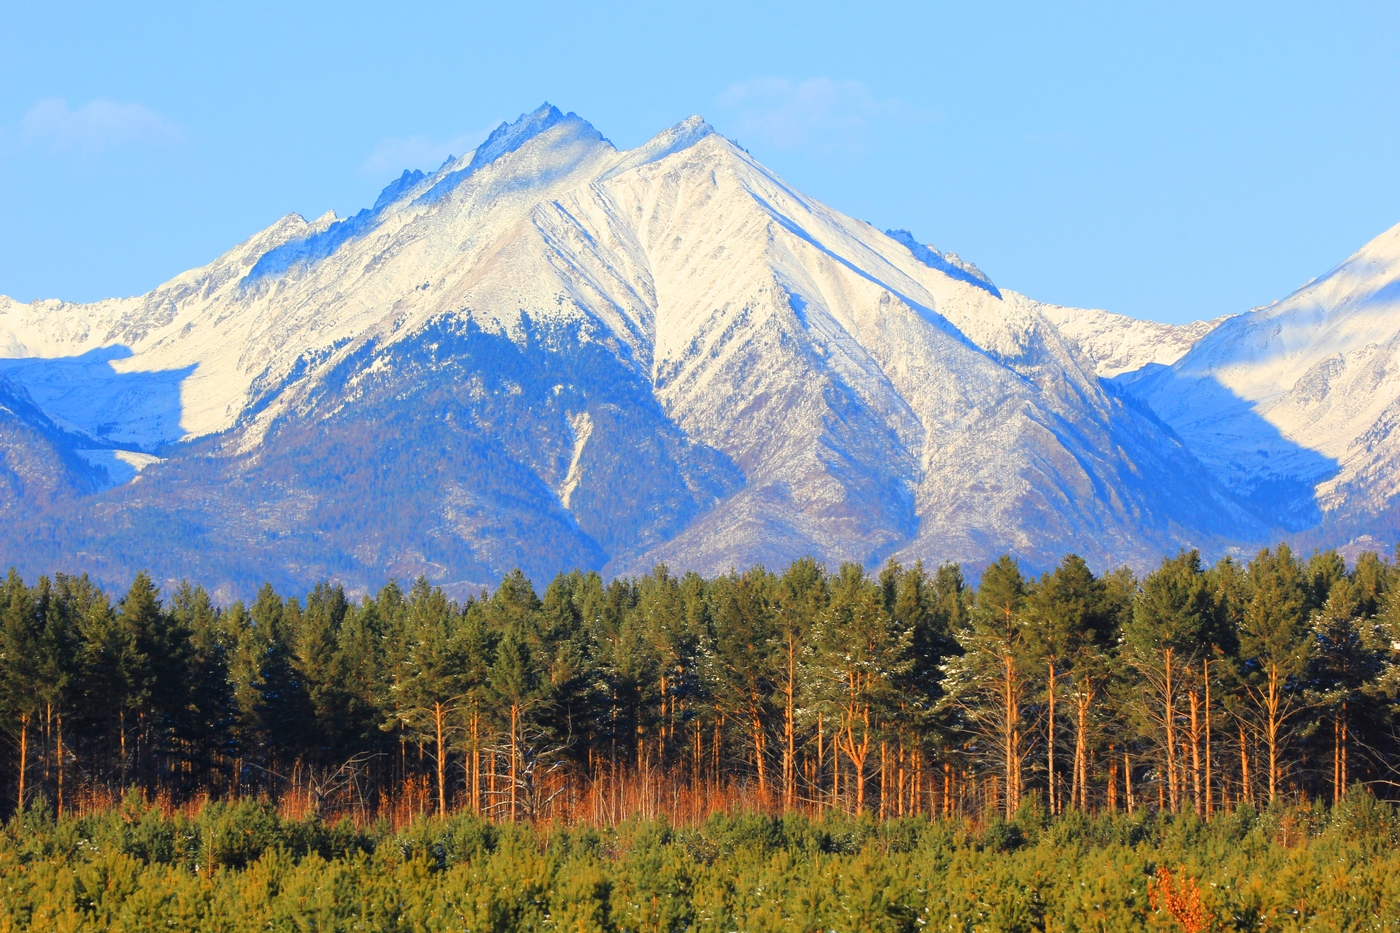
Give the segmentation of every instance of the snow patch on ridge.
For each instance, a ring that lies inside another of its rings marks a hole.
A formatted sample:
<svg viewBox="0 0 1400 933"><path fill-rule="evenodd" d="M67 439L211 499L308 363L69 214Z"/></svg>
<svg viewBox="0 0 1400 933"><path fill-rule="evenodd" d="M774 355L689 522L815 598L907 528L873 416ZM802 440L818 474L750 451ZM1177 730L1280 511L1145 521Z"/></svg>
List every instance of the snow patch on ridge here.
<svg viewBox="0 0 1400 933"><path fill-rule="evenodd" d="M79 449L74 452L91 465L100 468L106 472L112 485L117 486L135 481L147 467L163 462L162 458L150 454L122 449Z"/></svg>
<svg viewBox="0 0 1400 933"><path fill-rule="evenodd" d="M589 412L585 411L567 416L573 435L573 445L570 464L559 493L560 500L566 509L570 508L572 497L582 478L581 459L585 446L593 434L594 424Z"/></svg>

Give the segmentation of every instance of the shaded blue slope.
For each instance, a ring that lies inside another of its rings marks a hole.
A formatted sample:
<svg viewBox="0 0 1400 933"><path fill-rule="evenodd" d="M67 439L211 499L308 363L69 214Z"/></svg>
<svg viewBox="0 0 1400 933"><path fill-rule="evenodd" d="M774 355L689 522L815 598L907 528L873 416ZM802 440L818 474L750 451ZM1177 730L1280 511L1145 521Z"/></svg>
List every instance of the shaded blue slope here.
<svg viewBox="0 0 1400 933"><path fill-rule="evenodd" d="M210 437L189 446L185 455L147 468L138 482L77 500L63 510L40 509L13 522L0 521L0 554L29 576L63 567L90 570L100 582L123 586L137 569L148 568L161 581L196 576L229 597L251 596L262 581L301 590L324 578L342 581L355 592L378 586L387 574L410 578L424 572L437 582L478 586L519 567L537 581L574 568L595 569L672 537L744 482L726 456L691 440L666 417L645 379L603 344L571 328L526 323L521 343L454 317L386 347L369 343L330 370L305 399L306 409L275 421L256 453L211 457L228 438ZM582 476L566 509L557 491L576 454ZM570 418L588 412L592 434L580 451Z"/></svg>

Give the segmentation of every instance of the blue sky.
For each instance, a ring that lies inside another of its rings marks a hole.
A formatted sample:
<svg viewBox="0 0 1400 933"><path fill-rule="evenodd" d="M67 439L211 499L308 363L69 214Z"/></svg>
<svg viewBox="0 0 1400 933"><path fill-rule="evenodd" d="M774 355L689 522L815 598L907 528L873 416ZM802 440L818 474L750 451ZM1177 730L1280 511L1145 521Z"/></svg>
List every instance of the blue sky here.
<svg viewBox="0 0 1400 933"><path fill-rule="evenodd" d="M581 114L620 147L631 147L691 113L699 113L800 189L880 227L909 227L920 239L973 260L999 284L1045 300L1176 322L1238 311L1285 295L1400 219L1400 4L1121 4L709 3L89 4L0 2L0 294L80 300L137 293L212 258L285 213L354 212L404 167L429 168L544 100Z"/></svg>

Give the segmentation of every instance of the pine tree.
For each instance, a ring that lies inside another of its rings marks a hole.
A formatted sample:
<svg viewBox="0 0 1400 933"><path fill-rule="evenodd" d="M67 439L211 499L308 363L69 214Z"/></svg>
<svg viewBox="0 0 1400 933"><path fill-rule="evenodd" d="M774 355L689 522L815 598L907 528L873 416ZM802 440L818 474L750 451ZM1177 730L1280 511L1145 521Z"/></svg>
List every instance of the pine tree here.
<svg viewBox="0 0 1400 933"><path fill-rule="evenodd" d="M498 633L489 625L483 601L471 600L465 610L457 645L463 716L465 784L473 813L480 813L483 809L482 755L488 738L491 701L490 679L496 656ZM568 720L567 728L572 728L572 720Z"/></svg>
<svg viewBox="0 0 1400 933"><path fill-rule="evenodd" d="M1217 790L1216 743L1214 739L1215 697L1220 699L1220 706L1232 712L1238 736L1241 794L1252 800L1252 782L1247 779L1247 763L1250 743L1240 700L1239 634L1249 596L1249 582L1245 568L1232 557L1226 556L1204 572L1214 611L1201 647L1199 662L1201 674L1198 682L1204 699L1204 770L1205 816L1213 815L1217 795L1222 803L1226 800L1224 784Z"/></svg>
<svg viewBox="0 0 1400 933"><path fill-rule="evenodd" d="M299 626L294 634L294 666L303 685L312 722L311 740L305 751L311 765L319 769L337 769L355 753L351 751L364 734L364 724L354 713L355 700L350 688L351 680L340 642L341 631L351 610L342 587L321 582L307 595Z"/></svg>
<svg viewBox="0 0 1400 933"><path fill-rule="evenodd" d="M898 744L896 756L896 812L901 815L910 810L918 811L927 751L934 751L939 737L934 711L942 695L942 664L958 650L949 626L949 619L935 581L929 579L920 560L907 569L891 559L880 574L880 585L885 606L895 630L908 635L908 657L903 674L897 678L898 708L893 714Z"/></svg>
<svg viewBox="0 0 1400 933"><path fill-rule="evenodd" d="M856 783L854 811L865 811L871 754L892 735L891 723L902 699L901 692L911 670L913 633L901 627L885 608L879 583L870 580L858 564L844 563L832 581L828 606L816 635L822 706L829 711L834 727L834 743L847 760ZM838 768L832 778L839 778Z"/></svg>
<svg viewBox="0 0 1400 933"><path fill-rule="evenodd" d="M680 725L679 706L685 696L694 693L698 682L698 661L703 630L692 625L685 611L680 581L672 576L664 564L660 564L649 574L637 581L637 602L635 613L639 632L647 643L646 653L656 664L657 707L654 718L657 724L656 762L664 767L668 762L678 741L678 729Z"/></svg>
<svg viewBox="0 0 1400 933"><path fill-rule="evenodd" d="M78 653L81 647L79 621L83 605L77 594L92 587L85 577L78 582L63 574L56 574L51 587L45 577L40 579L40 589L45 592L38 601L44 612L44 629L41 639L41 675L45 704L46 731L49 735L53 766L54 798L59 816L65 811L69 759L73 757L70 739L65 741L65 723L78 693L75 677L78 670Z"/></svg>
<svg viewBox="0 0 1400 933"><path fill-rule="evenodd" d="M1352 719L1358 713L1381 717L1383 710L1359 708L1375 705L1367 702L1365 687L1379 679L1385 667L1386 646L1374 618L1380 607L1380 586L1367 585L1380 576L1369 571L1379 563L1374 554L1363 555L1356 572L1330 584L1321 608L1313 615L1312 627L1315 644L1309 677L1314 694L1309 703L1327 712L1331 728L1331 781L1333 803L1340 802L1350 783L1351 748L1353 744Z"/></svg>
<svg viewBox="0 0 1400 933"><path fill-rule="evenodd" d="M965 653L948 664L947 699L943 705L957 708L967 729L996 756L993 767L999 769L1002 789L999 795L1004 815L1011 817L1021 804L1024 789L1023 770L1028 748L1024 729L1030 670L1039 663L1029 651L1024 620L1026 586L1018 562L1006 554L984 571L974 603L957 635Z"/></svg>
<svg viewBox="0 0 1400 933"><path fill-rule="evenodd" d="M783 708L783 808L792 810L798 802L798 720L808 665L807 648L813 624L826 611L829 595L823 568L808 557L793 562L778 580L776 592L775 621L777 640L781 655L777 680Z"/></svg>
<svg viewBox="0 0 1400 933"><path fill-rule="evenodd" d="M490 674L489 685L493 701L506 732L505 750L507 758L507 795L505 811L512 821L521 817L522 792L530 789L524 779L528 774L524 770L527 760L537 752L532 741L531 718L549 699L549 685L534 647L534 640L527 618L511 618L501 635Z"/></svg>
<svg viewBox="0 0 1400 933"><path fill-rule="evenodd" d="M1125 635L1129 663L1142 678L1142 696L1138 709L1155 730L1163 756L1161 769L1167 786L1166 800L1172 812L1179 812L1184 794L1185 748L1180 732L1181 697L1212 620L1212 603L1197 551L1184 551L1166 561L1145 579Z"/></svg>
<svg viewBox="0 0 1400 933"><path fill-rule="evenodd" d="M447 812L447 770L452 737L459 727L458 714L462 708L467 685L463 676L465 667L459 631L460 613L447 600L441 589L433 588L421 576L410 592L407 619L407 645L393 674L391 689L394 719L406 729L408 735L425 741L432 747L438 816L445 817Z"/></svg>
<svg viewBox="0 0 1400 933"><path fill-rule="evenodd" d="M262 770L269 776L289 781L308 758L308 751L315 746L315 723L309 696L296 662L295 641L301 618L300 602L294 598L284 600L266 583L246 615L240 604L229 620L238 632L237 666L241 690L237 691L246 750L264 752L266 765Z"/></svg>
<svg viewBox="0 0 1400 933"><path fill-rule="evenodd" d="M1240 630L1241 653L1246 662L1246 693L1255 710L1268 753L1268 787L1270 803L1278 798L1284 764L1281 755L1292 720L1303 707L1304 695L1299 679L1307 667L1312 645L1308 614L1308 582L1287 544L1273 551L1264 548L1249 565L1250 596Z"/></svg>
<svg viewBox="0 0 1400 933"><path fill-rule="evenodd" d="M744 724L760 797L769 799L768 762L768 737L776 683L779 677L781 652L773 602L775 581L760 565L742 574L731 574L714 582L711 595L712 615L708 643L713 695L726 716Z"/></svg>
<svg viewBox="0 0 1400 933"><path fill-rule="evenodd" d="M182 630L189 646L185 669L180 674L186 689L186 704L181 721L182 737L193 746L196 771L207 780L218 762L231 757L236 750L234 734L238 714L230 671L231 655L234 645L220 616L203 587L182 582L171 597L167 608L173 623Z"/></svg>
<svg viewBox="0 0 1400 933"><path fill-rule="evenodd" d="M22 812L26 805L33 731L45 701L42 656L43 619L32 592L12 567L5 583L0 610L0 712L4 717L5 727L14 737L16 745L16 812Z"/></svg>
<svg viewBox="0 0 1400 933"><path fill-rule="evenodd" d="M335 653L333 665L336 683L320 700L327 712L318 712L317 716L336 715L343 745L335 757L342 763L356 757L378 760L392 758L393 738L381 728L385 720L383 697L389 695L394 657L390 656L390 628L374 599L365 598L359 605L347 607L344 617L335 632ZM341 704L337 712L332 713L335 703Z"/></svg>
<svg viewBox="0 0 1400 933"><path fill-rule="evenodd" d="M1047 765L1050 813L1063 812L1056 768L1057 732L1056 700L1063 681L1068 681L1073 705L1075 736L1070 806L1087 809L1088 761L1090 723L1094 705L1109 675L1109 653L1118 632L1104 584L1096 578L1083 559L1072 554L1066 556L1054 572L1044 575L1030 591L1025 605L1029 649L1041 658L1046 668L1045 694L1047 703Z"/></svg>

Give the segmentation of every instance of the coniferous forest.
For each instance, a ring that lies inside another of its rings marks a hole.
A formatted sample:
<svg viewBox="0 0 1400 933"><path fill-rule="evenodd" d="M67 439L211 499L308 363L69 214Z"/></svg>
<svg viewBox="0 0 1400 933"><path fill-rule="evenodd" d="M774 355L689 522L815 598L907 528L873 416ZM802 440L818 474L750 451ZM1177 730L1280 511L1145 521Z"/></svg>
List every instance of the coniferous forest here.
<svg viewBox="0 0 1400 933"><path fill-rule="evenodd" d="M356 599L330 583L295 596L264 587L253 602L220 607L194 582L162 591L143 573L115 598L84 577L7 578L0 604L0 711L6 736L0 869L12 893L0 929L131 925L157 915L212 929L428 929L429 902L477 914L441 928L742 929L1035 929L1075 927L1394 929L1400 914L1400 816L1389 800L1400 795L1400 567L1376 554L1299 556L1284 545L1209 566L1186 550L1140 578L1126 568L1098 576L1074 554L1038 577L1004 556L970 585L957 565L829 569L802 559L778 573L759 567L710 580L666 571L606 583L595 573L560 574L540 591L518 571L461 604L423 580ZM325 921L279 915L281 892L325 877ZM427 900L388 903L412 888Z"/></svg>

